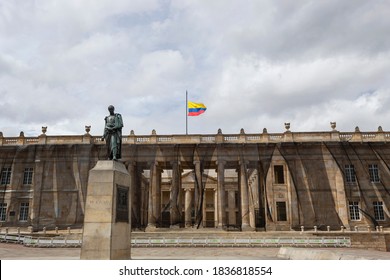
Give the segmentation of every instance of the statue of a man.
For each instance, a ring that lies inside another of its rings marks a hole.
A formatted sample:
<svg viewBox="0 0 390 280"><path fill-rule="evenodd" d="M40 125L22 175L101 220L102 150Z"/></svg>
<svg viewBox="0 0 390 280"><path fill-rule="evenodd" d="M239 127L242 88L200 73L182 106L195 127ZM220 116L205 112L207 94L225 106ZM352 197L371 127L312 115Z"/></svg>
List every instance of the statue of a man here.
<svg viewBox="0 0 390 280"><path fill-rule="evenodd" d="M113 105L108 106L109 115L105 117L105 124L104 133L102 139L105 139L107 151L107 156L109 160L116 160L121 158L122 131L123 123L122 116L119 114L114 112L115 109Z"/></svg>

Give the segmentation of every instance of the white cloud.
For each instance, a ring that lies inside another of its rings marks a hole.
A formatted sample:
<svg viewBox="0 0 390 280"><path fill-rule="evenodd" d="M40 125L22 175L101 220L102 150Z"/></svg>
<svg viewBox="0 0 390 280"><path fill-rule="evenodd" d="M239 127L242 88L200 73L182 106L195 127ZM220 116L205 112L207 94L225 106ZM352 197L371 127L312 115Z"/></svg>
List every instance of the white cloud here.
<svg viewBox="0 0 390 280"><path fill-rule="evenodd" d="M224 64L224 70L221 75L221 79L216 81L213 90L214 94L210 97L211 104L215 106L215 111L209 113L215 117L222 115L225 110L229 110L230 114L226 118L233 123L236 118L249 118L255 114L268 114L277 119L284 117L292 118L302 112L306 112L310 106L320 106L334 100L353 101L364 92L388 89L390 85L386 78L390 66L387 62L390 58L390 53L376 58L363 58L359 56L348 56L306 61L304 60L298 61L276 62L265 61L258 57L254 56L245 57L241 59L234 58ZM363 104L369 100L360 98L359 104ZM329 115L328 119L333 118Z"/></svg>
<svg viewBox="0 0 390 280"><path fill-rule="evenodd" d="M23 73L28 69L28 65L27 65L22 61L10 55L6 54L0 54L0 77L3 75L20 75L18 74Z"/></svg>

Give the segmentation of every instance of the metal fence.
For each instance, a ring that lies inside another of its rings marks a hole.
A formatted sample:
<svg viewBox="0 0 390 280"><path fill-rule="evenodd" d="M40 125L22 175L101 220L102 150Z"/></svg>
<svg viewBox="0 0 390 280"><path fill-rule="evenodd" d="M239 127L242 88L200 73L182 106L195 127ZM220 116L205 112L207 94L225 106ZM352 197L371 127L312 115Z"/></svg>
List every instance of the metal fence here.
<svg viewBox="0 0 390 280"><path fill-rule="evenodd" d="M131 247L287 247L285 246L294 247L351 247L351 241L349 237L317 237L311 236L309 237L278 237L274 238L270 237L259 238L247 237L223 238L213 237L185 238L186 237L168 238L133 238L131 241ZM72 238L68 236L44 237L37 237L8 234L0 234L0 242L19 243L25 246L36 247L81 247L82 241L80 238Z"/></svg>
<svg viewBox="0 0 390 280"><path fill-rule="evenodd" d="M132 239L132 247L283 247L287 246L296 247L351 247L351 241L349 237L291 237L271 238L267 237L263 238L244 237L236 238L217 238L213 237L195 238L183 238L180 237L176 238L136 238Z"/></svg>
<svg viewBox="0 0 390 280"><path fill-rule="evenodd" d="M15 243L23 244L24 246L33 247L81 247L82 241L80 238L74 238L67 236L45 237L38 237L19 235L12 234L8 234L0 233L0 242Z"/></svg>

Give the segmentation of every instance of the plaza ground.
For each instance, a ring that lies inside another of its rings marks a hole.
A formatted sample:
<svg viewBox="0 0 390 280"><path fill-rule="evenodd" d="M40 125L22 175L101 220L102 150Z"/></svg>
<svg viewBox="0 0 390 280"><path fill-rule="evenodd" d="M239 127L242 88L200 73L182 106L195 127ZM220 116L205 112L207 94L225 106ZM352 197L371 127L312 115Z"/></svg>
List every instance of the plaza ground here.
<svg viewBox="0 0 390 280"><path fill-rule="evenodd" d="M190 260L232 260L236 259L241 260L245 259L250 260L272 260L295 259L315 259L322 260L330 259L359 260L390 260L390 252L384 252L372 250L345 248L279 248L275 247L261 248L250 248L246 247L224 248L207 247L203 248L171 248L159 247L157 248L132 248L131 255L132 259L143 260L173 260L177 259ZM80 259L80 248L42 248L26 247L20 244L0 243L0 260L75 260Z"/></svg>

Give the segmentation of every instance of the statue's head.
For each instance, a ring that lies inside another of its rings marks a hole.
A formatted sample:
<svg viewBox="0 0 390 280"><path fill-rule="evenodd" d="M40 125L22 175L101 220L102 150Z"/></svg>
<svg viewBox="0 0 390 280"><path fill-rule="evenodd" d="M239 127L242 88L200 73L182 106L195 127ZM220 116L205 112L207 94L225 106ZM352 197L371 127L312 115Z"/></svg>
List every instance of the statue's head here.
<svg viewBox="0 0 390 280"><path fill-rule="evenodd" d="M112 111L113 113L115 109L113 105L109 105L108 107L108 111L111 113Z"/></svg>

